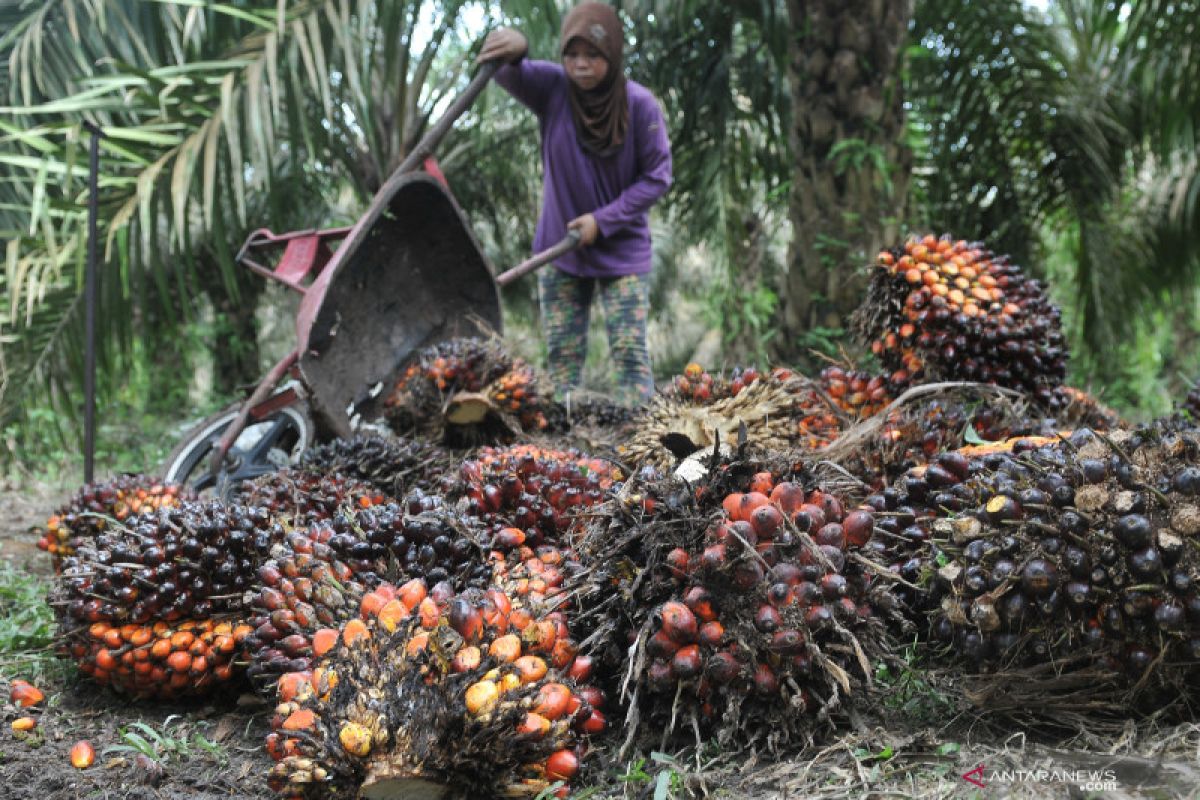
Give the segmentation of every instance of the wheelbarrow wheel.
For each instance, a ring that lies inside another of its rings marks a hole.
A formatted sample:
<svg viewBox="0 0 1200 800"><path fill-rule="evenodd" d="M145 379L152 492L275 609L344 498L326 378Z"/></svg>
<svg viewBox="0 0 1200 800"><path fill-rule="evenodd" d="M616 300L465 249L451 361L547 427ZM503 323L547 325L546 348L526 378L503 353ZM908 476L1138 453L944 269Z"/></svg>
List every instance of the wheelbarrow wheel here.
<svg viewBox="0 0 1200 800"><path fill-rule="evenodd" d="M224 498L240 483L294 464L314 442L316 433L307 403L298 400L257 421L252 421L238 437L227 455L224 468L216 475L210 472L209 465L214 449L239 412L242 403L234 403L208 417L189 431L165 460L162 475L165 481L187 485L200 494Z"/></svg>

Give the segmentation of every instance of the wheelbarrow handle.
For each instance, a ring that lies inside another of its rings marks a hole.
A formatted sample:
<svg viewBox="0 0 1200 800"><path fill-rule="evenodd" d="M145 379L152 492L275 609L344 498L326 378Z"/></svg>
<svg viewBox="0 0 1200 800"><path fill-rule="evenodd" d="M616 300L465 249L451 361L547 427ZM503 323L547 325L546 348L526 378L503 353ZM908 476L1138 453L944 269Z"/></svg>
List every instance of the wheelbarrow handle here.
<svg viewBox="0 0 1200 800"><path fill-rule="evenodd" d="M521 277L533 271L578 247L581 240L581 233L575 229L571 229L563 239L558 243L499 275L496 279L496 283L502 287L506 286Z"/></svg>

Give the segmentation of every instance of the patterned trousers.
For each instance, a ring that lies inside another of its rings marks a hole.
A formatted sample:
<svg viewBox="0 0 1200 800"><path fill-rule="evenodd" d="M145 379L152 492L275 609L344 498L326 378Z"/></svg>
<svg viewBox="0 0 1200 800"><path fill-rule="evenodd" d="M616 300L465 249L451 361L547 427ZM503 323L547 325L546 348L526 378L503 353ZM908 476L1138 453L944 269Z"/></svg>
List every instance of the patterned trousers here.
<svg viewBox="0 0 1200 800"><path fill-rule="evenodd" d="M598 293L604 316L610 352L617 370L617 400L628 405L644 402L654 394L654 387L647 342L647 328L650 284L648 274L610 278L580 278L565 273L551 265L539 273L539 296L543 332L548 346L548 373L558 391L566 391L579 384L587 354L587 341L592 300Z"/></svg>

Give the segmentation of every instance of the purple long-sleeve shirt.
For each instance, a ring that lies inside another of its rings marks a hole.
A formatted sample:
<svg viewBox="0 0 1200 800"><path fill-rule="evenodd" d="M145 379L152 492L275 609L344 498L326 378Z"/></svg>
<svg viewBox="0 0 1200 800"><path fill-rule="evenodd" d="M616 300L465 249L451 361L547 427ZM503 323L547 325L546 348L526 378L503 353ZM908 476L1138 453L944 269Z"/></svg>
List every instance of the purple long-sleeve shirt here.
<svg viewBox="0 0 1200 800"><path fill-rule="evenodd" d="M566 234L568 221L592 212L600 231L595 243L567 254L554 262L560 270L581 277L609 277L649 273L651 269L651 244L648 217L649 208L666 192L672 181L672 163L665 123L658 102L646 87L628 80L629 127L620 151L604 159L585 152L577 140L569 99L568 79L561 64L526 59L498 70L494 80L539 117L544 173L542 210L535 235L535 251L541 251L560 241Z"/></svg>

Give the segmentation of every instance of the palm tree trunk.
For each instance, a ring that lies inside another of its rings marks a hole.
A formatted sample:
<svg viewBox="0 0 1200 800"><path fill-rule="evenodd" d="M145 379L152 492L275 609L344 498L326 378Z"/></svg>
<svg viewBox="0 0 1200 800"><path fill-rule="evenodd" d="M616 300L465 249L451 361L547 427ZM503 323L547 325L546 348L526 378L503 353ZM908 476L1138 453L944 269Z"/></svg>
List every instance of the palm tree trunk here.
<svg viewBox="0 0 1200 800"><path fill-rule="evenodd" d="M913 0L787 0L791 35L789 41L789 75L793 119L790 133L794 164L789 211L793 229L782 303L782 335L775 341L780 356L794 361L804 350L800 336L816 327L842 328L847 314L858 304L866 279L861 268L882 244L896 236L898 222L902 219L912 157L905 144L900 68Z"/></svg>

